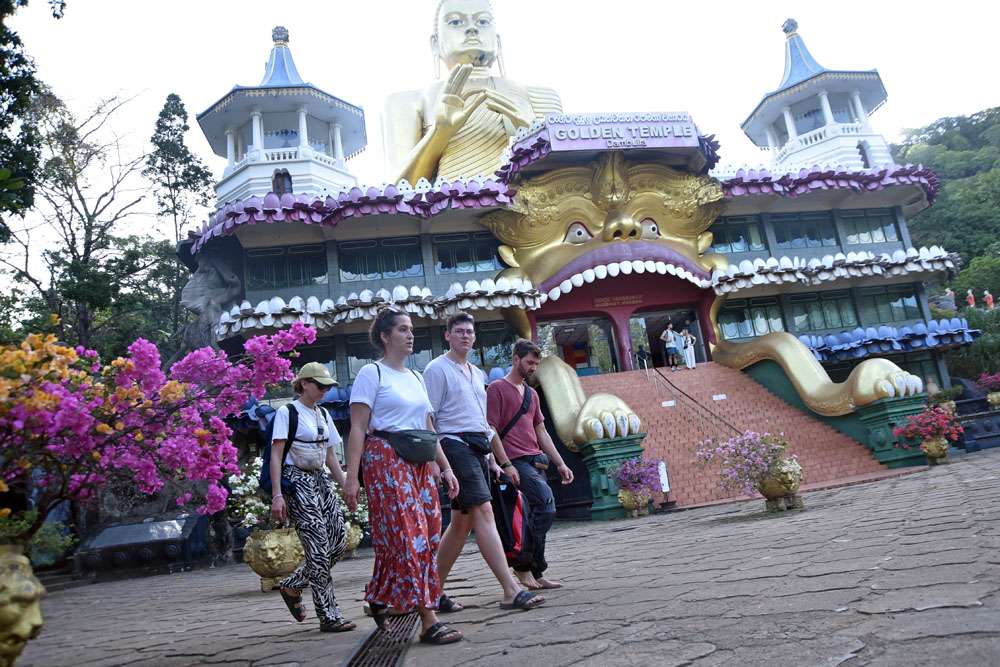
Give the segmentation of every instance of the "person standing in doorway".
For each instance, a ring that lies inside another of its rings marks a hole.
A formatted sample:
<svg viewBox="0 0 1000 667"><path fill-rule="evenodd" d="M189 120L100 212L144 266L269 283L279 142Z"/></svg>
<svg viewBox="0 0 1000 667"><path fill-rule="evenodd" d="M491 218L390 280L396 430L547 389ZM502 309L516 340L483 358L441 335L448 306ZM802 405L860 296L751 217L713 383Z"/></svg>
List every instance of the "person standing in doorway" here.
<svg viewBox="0 0 1000 667"><path fill-rule="evenodd" d="M287 484L273 484L271 517L279 525L290 519L303 546L305 560L291 575L280 582L280 594L295 620L303 622L306 614L302 604L302 590L309 585L321 632L343 632L355 629L355 624L345 619L336 601L330 568L345 554L347 544L343 511L338 497L324 471L324 464L328 467L337 483L342 486L346 480L334 448L341 440L328 411L316 404L335 382L324 364L311 362L303 366L293 382L293 388L298 397L292 403L279 408L274 417L270 466L271 480L281 480ZM289 490L285 499L283 487Z"/></svg>
<svg viewBox="0 0 1000 667"><path fill-rule="evenodd" d="M694 347L696 342L696 339L689 329L685 328L681 334L683 341L683 354L686 368L690 369L694 369L696 365L695 351Z"/></svg>
<svg viewBox="0 0 1000 667"><path fill-rule="evenodd" d="M432 644L448 644L462 640L462 634L437 621L436 610L442 595L436 559L441 529L441 517L437 486L438 473L448 488L449 497L454 498L459 490L458 482L439 444L435 444L435 461L413 462L397 453L390 440L407 433L414 437L431 429L431 406L422 378L405 364L413 349L414 334L410 316L391 307L385 307L376 315L369 332L371 346L382 353L382 358L360 370L353 386L350 399L351 419L344 495L349 510L354 511L357 506L359 487L358 473L362 463L375 558L373 572L365 596L377 625L383 629L388 609L418 612L422 627L420 642Z"/></svg>
<svg viewBox="0 0 1000 667"><path fill-rule="evenodd" d="M575 477L556 449L545 427L537 394L527 385L526 380L533 376L541 359L541 350L534 342L521 339L514 344L511 370L505 377L490 384L487 389L487 418L490 428L498 433L505 453L510 459L519 476L519 486L528 502L535 541L532 567L528 570L514 572L522 584L529 589L551 589L563 587L561 583L544 577L544 573L548 566L545 556L546 536L554 521L556 510L554 497L544 472L552 462L556 464L563 485L571 484Z"/></svg>
<svg viewBox="0 0 1000 667"><path fill-rule="evenodd" d="M678 359L679 353L677 340L678 336L674 329L673 323L668 321L666 328L660 335L660 339L664 344L665 361L672 371L678 370Z"/></svg>
<svg viewBox="0 0 1000 667"><path fill-rule="evenodd" d="M495 431L487 423L486 377L482 370L469 362L468 357L476 339L474 317L461 311L447 319L445 336L450 351L429 362L423 374L434 413L435 430L441 435L441 446L459 482L459 493L451 502L452 518L440 542L437 559L440 578L443 586L470 533L474 529L479 551L503 589L502 609L530 610L544 603L545 598L525 590L510 572L496 525L491 504L490 473L498 476L504 468L515 485L520 482L518 471L509 460ZM463 607L443 594L438 607L441 612L460 611Z"/></svg>

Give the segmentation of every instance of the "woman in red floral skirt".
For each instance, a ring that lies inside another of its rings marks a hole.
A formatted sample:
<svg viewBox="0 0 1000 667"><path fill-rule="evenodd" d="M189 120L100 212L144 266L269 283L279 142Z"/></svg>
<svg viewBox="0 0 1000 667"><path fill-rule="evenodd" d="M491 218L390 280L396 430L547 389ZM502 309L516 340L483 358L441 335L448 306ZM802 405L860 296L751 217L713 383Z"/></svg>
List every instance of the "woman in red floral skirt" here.
<svg viewBox="0 0 1000 667"><path fill-rule="evenodd" d="M349 510L355 510L359 491L358 470L363 470L375 556L374 572L365 594L376 623L382 628L388 607L405 611L418 610L422 625L421 642L435 644L454 643L462 638L461 633L438 622L435 611L442 592L435 558L442 528L436 483L439 471L452 499L458 494L458 483L439 444L434 462L412 463L400 457L383 435L392 432L433 429L429 418L432 408L420 375L406 367L406 359L413 349L413 329L409 315L386 307L377 316L370 329L370 343L383 353L383 358L362 368L355 380L351 393L351 429L348 442L345 497Z"/></svg>

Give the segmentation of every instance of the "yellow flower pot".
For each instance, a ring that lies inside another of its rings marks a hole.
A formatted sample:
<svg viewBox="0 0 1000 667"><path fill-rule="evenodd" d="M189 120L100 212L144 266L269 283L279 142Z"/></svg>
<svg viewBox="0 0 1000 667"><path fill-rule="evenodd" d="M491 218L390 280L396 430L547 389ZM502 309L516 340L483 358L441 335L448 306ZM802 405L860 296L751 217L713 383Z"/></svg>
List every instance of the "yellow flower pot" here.
<svg viewBox="0 0 1000 667"><path fill-rule="evenodd" d="M0 545L0 667L13 667L28 641L38 636L42 628L43 622L39 600L45 595L45 589L34 575L30 562L23 554L22 545Z"/></svg>
<svg viewBox="0 0 1000 667"><path fill-rule="evenodd" d="M626 515L630 517L635 517L649 514L649 502L651 498L651 494L644 492L633 492L625 490L619 490L618 499L626 511Z"/></svg>
<svg viewBox="0 0 1000 667"><path fill-rule="evenodd" d="M992 410L993 409L1000 409L1000 392L989 392L987 395L987 400Z"/></svg>
<svg viewBox="0 0 1000 667"><path fill-rule="evenodd" d="M793 459L783 459L772 466L767 475L760 480L756 486L759 493L765 498L767 510L772 512L787 509L803 509L802 499L798 494L802 477L801 466Z"/></svg>
<svg viewBox="0 0 1000 667"><path fill-rule="evenodd" d="M921 450L926 454L931 465L936 465L946 460L949 446L946 438L942 437L928 439L922 442L920 446Z"/></svg>
<svg viewBox="0 0 1000 667"><path fill-rule="evenodd" d="M283 528L271 530L256 530L248 537L244 550L244 560L254 572L261 577L261 591L267 592L276 588L280 580L290 575L305 558L303 548L294 528Z"/></svg>

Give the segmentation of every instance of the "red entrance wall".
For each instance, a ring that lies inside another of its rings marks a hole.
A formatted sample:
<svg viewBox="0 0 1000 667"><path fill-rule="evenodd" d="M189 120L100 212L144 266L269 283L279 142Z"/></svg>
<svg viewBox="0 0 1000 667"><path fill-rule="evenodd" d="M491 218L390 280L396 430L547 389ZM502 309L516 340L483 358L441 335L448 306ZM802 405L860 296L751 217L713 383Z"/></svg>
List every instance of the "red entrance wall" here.
<svg viewBox="0 0 1000 667"><path fill-rule="evenodd" d="M613 323L618 346L618 354L624 365L624 370L634 370L628 322L631 316L638 311L688 307L696 310L701 328L701 340L714 342L714 336L711 330L709 314L714 295L711 289L701 289L687 281L669 275L651 274L633 274L600 280L575 288L568 294L564 294L556 302L550 299L539 309L528 313L533 335L537 342L537 326L539 321L592 316L607 316Z"/></svg>

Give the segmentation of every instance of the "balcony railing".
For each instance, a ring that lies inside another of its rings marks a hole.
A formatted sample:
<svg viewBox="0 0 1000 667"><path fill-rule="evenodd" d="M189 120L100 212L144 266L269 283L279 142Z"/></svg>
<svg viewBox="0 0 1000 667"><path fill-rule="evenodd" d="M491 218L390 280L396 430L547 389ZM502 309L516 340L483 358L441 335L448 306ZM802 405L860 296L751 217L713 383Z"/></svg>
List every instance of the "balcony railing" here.
<svg viewBox="0 0 1000 667"><path fill-rule="evenodd" d="M863 133L863 126L859 123L833 123L816 129L798 136L796 139L789 140L777 153L777 160L781 161L790 154L819 143L829 138L845 135L858 135Z"/></svg>

